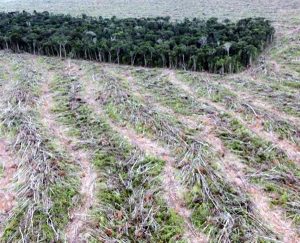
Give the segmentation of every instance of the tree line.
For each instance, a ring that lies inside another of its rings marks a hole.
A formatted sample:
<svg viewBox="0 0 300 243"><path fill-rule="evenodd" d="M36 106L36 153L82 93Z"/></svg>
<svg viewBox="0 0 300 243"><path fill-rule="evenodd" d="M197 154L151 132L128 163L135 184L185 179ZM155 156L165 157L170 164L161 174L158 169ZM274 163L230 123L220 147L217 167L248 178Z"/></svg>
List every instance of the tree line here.
<svg viewBox="0 0 300 243"><path fill-rule="evenodd" d="M275 32L269 21L262 18L246 18L233 23L229 20L219 21L216 17L205 21L195 18L191 20L187 19L180 21L172 22L169 17L143 18L132 18L120 19L115 17L109 18L94 18L83 14L81 17L73 17L69 15L57 14L51 14L47 12L37 12L29 13L25 11L21 12L0 13L0 49L11 49L16 52L26 51L33 54L75 58L122 64L136 65L148 67L164 67L198 71L207 71L217 73L230 73L237 72L252 64L255 59L272 41Z"/></svg>

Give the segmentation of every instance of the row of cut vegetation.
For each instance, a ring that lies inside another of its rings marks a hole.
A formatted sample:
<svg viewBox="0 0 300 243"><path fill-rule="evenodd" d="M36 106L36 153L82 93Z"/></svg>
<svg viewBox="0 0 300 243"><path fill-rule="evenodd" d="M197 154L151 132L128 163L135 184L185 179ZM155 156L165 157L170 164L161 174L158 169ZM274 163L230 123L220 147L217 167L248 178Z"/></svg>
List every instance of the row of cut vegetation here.
<svg viewBox="0 0 300 243"><path fill-rule="evenodd" d="M242 99L236 92L231 90L225 86L220 83L215 82L211 79L206 79L194 73L180 72L179 71L178 76L182 80L186 82L195 90L195 94L197 94L201 97L205 97L214 102L222 104L228 109L241 114L245 120L250 122L257 121L261 121L261 125L265 131L277 133L281 139L286 139L300 147L300 131L298 126L289 121L287 121L283 118L271 113L268 111L260 107L258 107L250 100L246 99ZM258 89L256 93L259 93Z"/></svg>
<svg viewBox="0 0 300 243"><path fill-rule="evenodd" d="M4 132L9 133L14 137L13 145L12 149L17 153L20 159L18 163L17 199L18 204L4 224L4 232L1 241L6 242L14 242L18 241L27 242L40 242L63 241L65 238L63 231L65 226L68 222L68 212L72 206L76 203L73 199L78 190L78 181L74 175L77 169L63 152L58 149L40 123L39 119L39 115L36 111L36 103L39 97L39 87L41 83L41 79L39 74L24 63L19 59L19 64L14 66L14 70L16 74L5 97L5 101L1 105L0 121Z"/></svg>
<svg viewBox="0 0 300 243"><path fill-rule="evenodd" d="M209 235L213 242L248 241L252 241L277 238L266 226L261 223L259 218L255 214L251 202L247 196L242 194L240 190L233 187L226 179L219 170L214 153L209 149L208 145L200 138L196 138L190 134L196 132L185 129L183 124L170 115L165 115L161 114L148 103L144 103L137 97L131 94L129 86L126 81L104 71L95 76L95 81L98 81L99 89L99 96L95 97L112 119L120 124L125 124L146 135L158 139L162 144L167 145L172 149L174 155L177 159L177 166L181 171L180 175L182 182L188 189L186 196L186 202L188 206L192 211L191 220L195 227Z"/></svg>
<svg viewBox="0 0 300 243"><path fill-rule="evenodd" d="M127 75L134 74L135 79L116 74L117 69L124 71L124 67L110 68L106 65L93 64L78 66L65 63L46 57L44 68L49 68L49 75L56 73L51 92L55 95L55 111L62 123L70 128L70 135L81 139L74 149L80 149L92 152L91 159L99 177L97 183L96 198L84 228L79 233L80 241L147 241L164 242L184 240L184 227L183 220L163 199L164 190L161 186L162 173L165 162L160 159L146 155L143 149L130 145L111 128L107 119L111 119L116 126L126 126L147 137L157 140L157 144L167 147L171 157L176 158L176 176L188 190L185 195L185 205L191 212L190 219L194 227L208 236L213 242L276 241L278 237L261 220L248 194L231 184L223 173L219 159L196 128L187 126L177 118L174 112L183 116L190 115L202 117L210 117L216 124L216 134L232 152L236 153L247 166L246 177L265 190L271 199L272 204L283 209L297 226L299 222L299 168L288 159L284 152L249 131L240 122L216 107L197 98L204 96L218 102L225 102L226 106L235 111L243 106L229 90L208 85L204 87L202 82L197 86L199 93L191 95L155 69L146 71L142 68L131 72L126 66ZM2 107L4 112L1 117L4 129L17 137L15 150L23 158L19 167L19 173L25 181L19 181L20 189L18 196L22 202L7 221L3 239L8 242L16 240L31 241L64 241L64 231L69 218L68 211L75 206L78 190L77 169L72 166L66 154L61 153L50 139L45 128L39 123L40 115L36 110L36 101L39 100L41 80L40 73L21 62L21 71L15 66L16 77ZM95 92L89 96L84 91L87 80L78 78L88 74ZM92 99L104 113L100 116L86 99ZM252 117L253 109L245 110L245 117ZM187 76L186 77L191 84L199 83ZM65 64L65 72L60 68ZM148 93L143 98L142 92Z"/></svg>
<svg viewBox="0 0 300 243"><path fill-rule="evenodd" d="M153 93L156 100L171 108L176 112L182 114L194 114L201 115L209 113L219 128L217 131L218 136L230 150L237 154L248 166L252 168L251 171L246 171L247 175L256 183L260 184L272 197L272 203L281 206L296 225L299 225L299 179L300 181L299 167L293 161L292 162L282 150L275 147L272 143L268 142L256 135L252 133L237 120L228 114L220 112L216 108L209 105L205 105L194 98L189 96L183 91L178 91L177 87L173 86L168 79L151 74L146 74L141 70L135 73L139 85L149 92ZM179 109L177 105L183 97L186 101ZM174 102L168 102L172 97ZM202 112L204 108L207 112ZM160 85L157 85L158 81Z"/></svg>
<svg viewBox="0 0 300 243"><path fill-rule="evenodd" d="M55 111L58 115L63 123L71 128L70 132L74 136L78 136L83 142L79 146L93 152L92 157L92 162L100 177L96 187L96 201L92 208L86 229L80 235L80 239L91 241L112 241L137 242L142 241L165 242L175 241L182 238L182 224L178 215L170 209L166 205L162 198L161 177L160 175L164 165L164 161L146 155L136 147L132 146L111 129L105 119L95 114L80 96L82 88L76 77L62 74L58 74L56 78L54 86L57 96L55 97L56 105Z"/></svg>

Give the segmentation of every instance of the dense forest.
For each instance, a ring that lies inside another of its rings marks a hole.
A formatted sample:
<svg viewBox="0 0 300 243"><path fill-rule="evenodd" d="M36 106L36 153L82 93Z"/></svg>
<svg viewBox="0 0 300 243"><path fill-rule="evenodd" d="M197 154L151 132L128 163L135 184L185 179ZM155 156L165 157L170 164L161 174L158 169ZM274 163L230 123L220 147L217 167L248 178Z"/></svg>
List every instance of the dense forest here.
<svg viewBox="0 0 300 243"><path fill-rule="evenodd" d="M145 18L134 18L120 19L113 17L109 19L89 17L85 15L81 17L72 17L68 15L54 15L47 12L37 13L24 12L0 13L0 49L11 49L16 52L24 51L41 55L77 58L122 64L137 65L149 67L162 67L177 68L198 71L205 71L221 73L230 72L237 72L250 65L255 59L273 39L274 30L269 21L262 18L254 18L242 19L235 23L228 20L220 22L215 17L206 21L194 18L193 20L185 19L179 22L172 22L169 17Z"/></svg>

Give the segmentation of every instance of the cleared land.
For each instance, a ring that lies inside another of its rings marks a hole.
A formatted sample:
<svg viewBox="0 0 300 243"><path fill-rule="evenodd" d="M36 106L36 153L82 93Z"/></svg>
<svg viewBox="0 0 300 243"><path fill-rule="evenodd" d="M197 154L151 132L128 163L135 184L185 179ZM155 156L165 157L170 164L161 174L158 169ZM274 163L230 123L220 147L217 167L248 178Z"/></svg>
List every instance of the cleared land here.
<svg viewBox="0 0 300 243"><path fill-rule="evenodd" d="M298 1L278 1L272 2L254 1L250 3L211 1L202 3L201 8L210 2L208 9L213 9L218 2L215 16L235 17L253 15L263 15L272 19L277 30L277 39L274 45L264 53L256 65L243 73L223 76L211 74L161 69L150 69L75 60L66 60L0 51L0 119L1 123L0 146L0 232L4 242L24 241L29 242L46 241L97 242L114 240L164 242L184 240L194 242L239 242L264 240L268 242L300 242L300 232L300 55L299 51L300 39L299 17L295 13L299 8ZM88 14L97 14L94 9L95 5L105 8L107 16L123 11L122 4L127 3L127 8L137 1L117 1L120 5L105 5L105 1L91 1L83 10ZM129 16L152 15L157 1L141 1L137 6L147 12L125 12ZM169 10L174 18L190 17L194 13L187 12L185 4L183 11ZM17 8L29 10L24 4L13 1L6 1L5 8ZM39 7L39 1L34 1L37 10L42 11L44 7L51 11L52 0ZM163 3L155 14L162 15L167 9ZM179 3L171 3L171 7L180 7ZM196 14L198 0L192 9ZM64 9L71 2L64 1ZM201 11L197 11L197 17L201 16ZM241 11L235 11L240 5Z"/></svg>
<svg viewBox="0 0 300 243"><path fill-rule="evenodd" d="M289 13L293 12L295 16L300 7L299 1L295 0L290 0L286 1L280 0L276 0L271 3L267 1L254 0L250 1L232 0L228 1L224 0L215 0L211 1L205 0L197 1L199 0L167 0L163 1L157 0L88 0L84 1L74 0L49 0L45 1L41 0L30 0L26 1L8 0L0 0L0 10L5 11L14 11L18 10L35 11L46 11L60 13L62 12L73 15L80 15L84 13L88 15L109 17L113 16L122 17L140 17L170 16L174 19L178 19L198 17L203 18L214 17L234 19L238 19L243 17L262 16L277 21L279 16L285 16L290 18Z"/></svg>

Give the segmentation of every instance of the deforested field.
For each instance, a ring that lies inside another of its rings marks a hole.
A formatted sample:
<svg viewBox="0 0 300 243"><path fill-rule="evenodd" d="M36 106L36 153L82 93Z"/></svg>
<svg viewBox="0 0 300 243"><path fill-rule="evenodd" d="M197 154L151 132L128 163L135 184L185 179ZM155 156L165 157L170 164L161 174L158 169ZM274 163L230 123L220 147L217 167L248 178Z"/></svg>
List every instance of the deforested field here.
<svg viewBox="0 0 300 243"><path fill-rule="evenodd" d="M192 18L196 17L205 18L213 17L234 19L257 16L267 18L278 21L285 21L279 17L284 16L287 18L299 18L300 1L296 0L273 0L271 3L267 0L253 0L249 1L237 0L152 0L65 0L28 0L24 1L14 0L0 0L0 11L35 11L47 11L57 13L63 13L70 14L74 16L84 14L107 17L115 16L120 17L145 17L170 16L174 19Z"/></svg>
<svg viewBox="0 0 300 243"><path fill-rule="evenodd" d="M0 10L31 10L35 6L38 11L68 12L80 6L86 14L95 15L130 17L171 15L174 19L201 17L235 18L254 16L269 17L276 30L276 40L248 69L238 73L225 75L161 68L150 68L103 63L93 61L41 56L4 50L0 51L0 242L279 242L296 243L300 240L300 2L291 0L261 1L203 1L200 12L199 1L179 1L168 9L166 3L158 6L158 1L91 1L87 1L85 6L79 5L79 1L47 1L31 1L19 3L0 0ZM204 6L214 11L205 11ZM179 7L186 2L185 8Z"/></svg>

